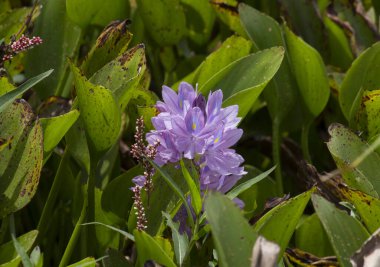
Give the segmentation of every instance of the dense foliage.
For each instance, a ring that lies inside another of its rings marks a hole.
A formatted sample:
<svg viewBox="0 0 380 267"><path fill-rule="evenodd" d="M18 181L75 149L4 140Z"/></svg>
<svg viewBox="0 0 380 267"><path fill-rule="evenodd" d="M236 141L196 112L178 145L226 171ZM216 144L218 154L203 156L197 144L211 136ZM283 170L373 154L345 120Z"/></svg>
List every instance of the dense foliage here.
<svg viewBox="0 0 380 267"><path fill-rule="evenodd" d="M380 156L380 33L379 28L380 0L113 0L0 0L0 266L235 266L370 266L370 259L376 261L376 242L380 237L380 180L379 176Z"/></svg>

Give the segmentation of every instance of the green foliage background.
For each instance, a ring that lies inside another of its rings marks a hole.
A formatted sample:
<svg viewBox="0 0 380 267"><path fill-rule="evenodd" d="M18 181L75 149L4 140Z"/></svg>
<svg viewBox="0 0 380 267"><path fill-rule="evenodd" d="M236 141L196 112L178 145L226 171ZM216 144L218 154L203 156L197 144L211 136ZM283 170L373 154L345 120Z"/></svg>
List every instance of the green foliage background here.
<svg viewBox="0 0 380 267"><path fill-rule="evenodd" d="M0 50L22 34L41 37L44 43L16 56L11 61L1 62L0 97L0 266L111 266L143 266L148 260L164 266L256 266L251 252L259 235L279 245L275 259L277 266L310 266L311 262L323 261L326 266L351 266L351 261L360 262L364 258L358 251L380 226L379 136L380 132L380 62L379 1L375 0L136 0L40 0L0 0ZM134 135L136 118L144 117L146 130L152 129L151 117L156 115L155 105L164 84L176 89L181 81L188 81L204 95L221 88L224 95L224 106L238 104L244 135L235 148L244 156L247 174L227 195L209 194L204 200L200 195L197 175L189 162L181 162L181 167L166 166L162 168L155 165L154 190L149 197L144 195L148 225L146 231L137 231L131 179L144 171L128 154ZM186 198L191 198L194 212L190 237L181 233L173 217L181 205L187 205ZM237 196L246 203L242 211L230 200Z"/></svg>

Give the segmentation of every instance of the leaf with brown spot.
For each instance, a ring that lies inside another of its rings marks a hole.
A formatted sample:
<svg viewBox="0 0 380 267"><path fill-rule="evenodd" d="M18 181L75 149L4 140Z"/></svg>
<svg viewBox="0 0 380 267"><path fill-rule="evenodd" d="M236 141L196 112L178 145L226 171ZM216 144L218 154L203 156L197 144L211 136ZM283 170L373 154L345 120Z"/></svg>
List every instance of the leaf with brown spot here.
<svg viewBox="0 0 380 267"><path fill-rule="evenodd" d="M28 103L23 100L17 100L10 106L0 113L0 121L3 121L0 125L0 131L3 139L12 140L12 145L9 145L0 151L0 219L16 211L28 204L36 192L42 167L43 151L43 145L42 128L39 121L35 117Z"/></svg>

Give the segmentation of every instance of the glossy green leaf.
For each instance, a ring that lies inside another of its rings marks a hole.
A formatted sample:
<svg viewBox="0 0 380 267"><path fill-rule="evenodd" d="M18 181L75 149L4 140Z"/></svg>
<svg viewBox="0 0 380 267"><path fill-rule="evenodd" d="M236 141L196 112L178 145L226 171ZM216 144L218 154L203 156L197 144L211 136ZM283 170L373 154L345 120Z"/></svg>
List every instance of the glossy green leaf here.
<svg viewBox="0 0 380 267"><path fill-rule="evenodd" d="M113 92L122 110L125 108L131 98L138 96L139 91L142 91L140 87L139 83L143 77L146 70L145 48L143 44L141 44L123 53L100 69L90 78L90 82L94 84L104 86Z"/></svg>
<svg viewBox="0 0 380 267"><path fill-rule="evenodd" d="M219 193L211 193L206 197L205 206L206 217L210 225L215 247L218 253L219 266L250 266L250 258L252 254L252 249L257 237L257 233L251 227L244 217L240 209L229 199Z"/></svg>
<svg viewBox="0 0 380 267"><path fill-rule="evenodd" d="M356 125L355 120L362 100L363 92L379 89L380 83L380 77L376 70L380 68L380 43L377 43L365 51L353 62L351 67L348 71L344 79L340 89L339 99L340 105L344 115L349 121L351 125Z"/></svg>
<svg viewBox="0 0 380 267"><path fill-rule="evenodd" d="M245 117L265 87L277 72L283 59L284 51L282 47L273 48L257 52L232 63L218 73L211 77L208 82L199 88L202 93L214 89L222 89L225 99L222 106L239 105L239 117ZM255 76L255 80L251 78Z"/></svg>
<svg viewBox="0 0 380 267"><path fill-rule="evenodd" d="M240 35L246 38L246 34L243 27L242 26L239 18L238 7L238 1L234 0L212 0L211 3L219 18L221 20L232 30Z"/></svg>
<svg viewBox="0 0 380 267"><path fill-rule="evenodd" d="M281 248L280 256L282 255L288 245L289 242L303 213L306 206L310 199L311 191L307 191L275 207L268 212L262 217L260 218L254 226L254 228L259 234L264 236L265 238L278 244ZM280 224L277 222L287 222Z"/></svg>
<svg viewBox="0 0 380 267"><path fill-rule="evenodd" d="M179 0L162 0L158 1L146 0L136 0L137 4L142 18L147 31L155 42L160 45L164 46L169 45L173 45L178 43L185 33L186 29L186 20L184 12Z"/></svg>
<svg viewBox="0 0 380 267"><path fill-rule="evenodd" d="M182 266L187 250L188 250L189 242L187 234L185 233L180 234L179 229L179 224L178 222L174 223L170 215L170 214L163 212L163 216L167 219L167 224L170 228L172 233L172 237L174 248L176 259L177 262L179 266Z"/></svg>
<svg viewBox="0 0 380 267"><path fill-rule="evenodd" d="M74 80L77 92L78 102L81 114L87 134L96 151L103 152L110 148L117 140L120 131L121 123L121 117L119 107L111 91L102 86L92 84L84 77L74 65L70 65L74 76Z"/></svg>
<svg viewBox="0 0 380 267"><path fill-rule="evenodd" d="M48 153L52 151L58 144L66 133L76 121L80 114L78 110L74 110L59 116L47 118L41 118L40 121L43 129L44 143L44 153Z"/></svg>
<svg viewBox="0 0 380 267"><path fill-rule="evenodd" d="M286 43L292 69L296 79L301 96L308 110L313 118L319 115L325 107L329 98L330 92L329 83L324 63L318 51L316 50L294 34L286 25L284 28Z"/></svg>
<svg viewBox="0 0 380 267"><path fill-rule="evenodd" d="M209 39L214 25L215 17L215 13L208 1L198 0L181 0L181 4L183 8L186 18L186 22L187 34L192 41L198 45L204 45Z"/></svg>
<svg viewBox="0 0 380 267"><path fill-rule="evenodd" d="M361 246L369 236L369 234L356 218L350 216L344 211L337 209L334 205L323 198L313 193L312 197L312 201L317 214L327 234L341 266L345 267L352 266L349 259Z"/></svg>
<svg viewBox="0 0 380 267"><path fill-rule="evenodd" d="M235 198L240 194L247 190L255 184L266 178L271 173L272 173L276 166L275 166L270 169L260 174L255 177L248 180L243 183L240 184L232 189L227 194L227 196L231 199Z"/></svg>
<svg viewBox="0 0 380 267"><path fill-rule="evenodd" d="M342 194L355 206L356 210L364 224L371 233L375 232L380 226L380 200L364 193L358 190L348 189L350 188L342 187L341 190Z"/></svg>
<svg viewBox="0 0 380 267"><path fill-rule="evenodd" d="M18 96L24 93L29 89L50 75L53 71L54 70L49 70L30 79L15 89L8 92L0 96L0 112L4 111Z"/></svg>
<svg viewBox="0 0 380 267"><path fill-rule="evenodd" d="M127 29L128 22L126 21L112 23L107 27L106 27L96 40L96 42L81 65L81 69L87 77L90 77L97 71L106 64L116 58L119 54L124 53L127 49L130 42L132 38L132 34Z"/></svg>
<svg viewBox="0 0 380 267"><path fill-rule="evenodd" d="M74 58L79 45L81 32L80 28L74 25L67 17L66 13L65 0L57 0L55 1L43 0L39 2L43 7L33 27L33 36L40 36L43 40L43 44L35 47L27 53L26 64L26 74L29 76L34 76L41 73L47 69L53 68L56 71L48 78L34 88L42 99L52 95L69 96L72 83L72 78L67 62L67 58Z"/></svg>
<svg viewBox="0 0 380 267"><path fill-rule="evenodd" d="M81 260L80 261L70 265L67 267L95 267L96 265L96 260L92 257L89 257L85 258Z"/></svg>
<svg viewBox="0 0 380 267"><path fill-rule="evenodd" d="M42 166L43 150L43 145L42 128L32 111L30 106L23 100L12 102L11 106L0 113L0 134L2 139L6 140L10 140L8 147L0 151L0 177L3 177L0 181L0 217L2 218L7 215L20 209L30 202L36 191Z"/></svg>
<svg viewBox="0 0 380 267"><path fill-rule="evenodd" d="M0 246L0 266L15 266L15 267L19 265L21 261L21 259L16 250L14 246L13 241L10 241ZM27 250L31 249L35 241L38 234L38 230L33 230L17 238L18 243L26 250Z"/></svg>
<svg viewBox="0 0 380 267"><path fill-rule="evenodd" d="M329 240L325 231L321 223L321 222L316 213L314 213L302 221L297 227L295 233L295 243L296 247L302 250L310 253L316 256L321 257L325 257L333 255L334 253Z"/></svg>
<svg viewBox="0 0 380 267"><path fill-rule="evenodd" d="M366 134L368 141L380 134L380 117L378 116L380 105L380 98L379 96L380 90L373 90L371 91L364 91L362 97L359 109L355 117L355 127L362 131Z"/></svg>
<svg viewBox="0 0 380 267"><path fill-rule="evenodd" d="M66 0L66 8L68 16L72 21L79 25L83 27L90 25L96 25L105 26L112 21L117 20L124 19L128 16L130 7L129 5L129 1L119 0L115 0L110 4L109 2L100 0Z"/></svg>
<svg viewBox="0 0 380 267"><path fill-rule="evenodd" d="M158 237L155 238L146 233L142 231L135 230L134 233L135 239L138 255L138 261L136 266L143 267L145 262L148 260L152 260L162 265L169 267L173 266L174 267L176 266L173 260L173 254L171 246L169 240Z"/></svg>
<svg viewBox="0 0 380 267"><path fill-rule="evenodd" d="M378 178L377 166L380 164L380 157L376 152L372 152L360 165L352 169L350 165L365 151L369 148L369 145L361 140L356 134L344 126L339 124L332 124L329 128L330 139L327 143L328 148L342 174L344 181L350 186L356 189L358 189L372 196L378 197L380 194L380 182Z"/></svg>
<svg viewBox="0 0 380 267"><path fill-rule="evenodd" d="M197 185L194 180L194 179L190 174L183 161L181 159L180 163L183 176L185 179L188 185L190 190L191 200L192 207L193 207L196 214L197 215L199 215L202 210L202 200L199 187Z"/></svg>

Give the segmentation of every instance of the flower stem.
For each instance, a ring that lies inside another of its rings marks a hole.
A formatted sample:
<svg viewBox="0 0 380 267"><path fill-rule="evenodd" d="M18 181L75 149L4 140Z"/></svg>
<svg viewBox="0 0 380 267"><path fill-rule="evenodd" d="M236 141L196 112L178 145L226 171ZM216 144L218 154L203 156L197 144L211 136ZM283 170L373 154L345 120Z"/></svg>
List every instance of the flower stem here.
<svg viewBox="0 0 380 267"><path fill-rule="evenodd" d="M273 122L272 139L272 154L275 165L277 166L275 170L275 176L277 192L278 196L282 196L283 194L283 184L281 166L281 159L280 155L281 145L280 124L280 120L276 117Z"/></svg>

